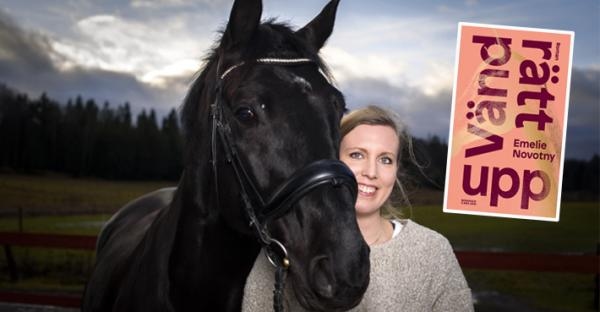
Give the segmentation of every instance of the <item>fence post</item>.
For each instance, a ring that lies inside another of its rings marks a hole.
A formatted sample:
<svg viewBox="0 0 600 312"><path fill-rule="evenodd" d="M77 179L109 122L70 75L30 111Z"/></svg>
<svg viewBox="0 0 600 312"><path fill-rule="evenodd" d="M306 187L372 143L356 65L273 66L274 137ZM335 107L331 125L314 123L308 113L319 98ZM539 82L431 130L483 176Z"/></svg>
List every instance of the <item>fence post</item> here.
<svg viewBox="0 0 600 312"><path fill-rule="evenodd" d="M594 307L596 311L600 311L600 272L597 271L595 275L595 279L594 300ZM596 254L598 256L600 256L600 242L597 243Z"/></svg>
<svg viewBox="0 0 600 312"><path fill-rule="evenodd" d="M18 209L18 226L19 232L23 232L23 209L24 208L20 207Z"/></svg>
<svg viewBox="0 0 600 312"><path fill-rule="evenodd" d="M5 243L4 247L8 268L10 278L10 282L14 283L17 282L18 278L18 273L16 264L12 251L11 246Z"/></svg>

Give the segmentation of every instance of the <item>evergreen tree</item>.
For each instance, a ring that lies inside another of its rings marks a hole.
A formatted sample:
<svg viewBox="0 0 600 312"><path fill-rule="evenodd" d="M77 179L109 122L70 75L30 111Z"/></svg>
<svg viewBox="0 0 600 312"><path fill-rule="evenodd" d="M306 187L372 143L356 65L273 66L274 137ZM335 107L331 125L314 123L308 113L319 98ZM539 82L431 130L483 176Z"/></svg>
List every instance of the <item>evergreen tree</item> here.
<svg viewBox="0 0 600 312"><path fill-rule="evenodd" d="M19 168L18 160L20 155L18 155L21 138L20 134L23 111L26 107L17 103L17 96L14 92L3 85L0 85L0 168L11 168L15 169Z"/></svg>
<svg viewBox="0 0 600 312"><path fill-rule="evenodd" d="M58 169L57 164L59 150L58 141L59 124L61 121L61 114L59 105L47 97L46 93L43 93L39 100L39 112L40 126L42 142L40 142L41 146L41 152L40 154L42 157L39 169L50 170L56 171Z"/></svg>
<svg viewBox="0 0 600 312"><path fill-rule="evenodd" d="M160 174L160 168L161 164L158 163L162 150L160 147L160 136L154 110L150 110L150 113L146 113L146 110L142 110L137 119L135 135L135 161L136 169L133 175L137 178L157 178Z"/></svg>
<svg viewBox="0 0 600 312"><path fill-rule="evenodd" d="M165 173L163 178L171 180L177 179L180 175L183 167L182 163L183 141L179 124L179 120L175 109L172 109L167 116L163 119L162 126L162 135L161 137L163 141L162 145L165 147L164 159L162 161L165 165Z"/></svg>

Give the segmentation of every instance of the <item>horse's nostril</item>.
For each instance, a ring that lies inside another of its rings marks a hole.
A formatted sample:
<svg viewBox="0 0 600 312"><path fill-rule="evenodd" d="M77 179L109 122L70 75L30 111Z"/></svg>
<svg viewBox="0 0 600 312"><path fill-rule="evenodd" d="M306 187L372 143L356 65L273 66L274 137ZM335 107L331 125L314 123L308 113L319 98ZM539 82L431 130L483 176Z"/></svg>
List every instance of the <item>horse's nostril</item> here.
<svg viewBox="0 0 600 312"><path fill-rule="evenodd" d="M333 298L334 294L334 285L333 287L334 280L330 263L329 258L325 256L319 256L314 258L311 262L311 267L312 285L316 293L323 298L327 298L328 299Z"/></svg>

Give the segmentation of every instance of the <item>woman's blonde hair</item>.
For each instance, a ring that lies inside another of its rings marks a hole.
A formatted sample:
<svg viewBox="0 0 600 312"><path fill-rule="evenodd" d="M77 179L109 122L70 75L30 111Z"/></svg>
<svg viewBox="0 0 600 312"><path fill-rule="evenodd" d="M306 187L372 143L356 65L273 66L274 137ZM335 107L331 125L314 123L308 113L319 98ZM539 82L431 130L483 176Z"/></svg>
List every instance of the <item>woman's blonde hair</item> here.
<svg viewBox="0 0 600 312"><path fill-rule="evenodd" d="M366 107L351 111L342 118L340 129L340 135L342 139L355 128L360 125L372 125L387 126L393 129L397 134L399 141L399 150L397 151L398 159L397 158L398 169L395 186L390 196L386 201L381 208L381 213L384 217L401 219L406 217L400 209L405 208L412 209L407 193L406 189L401 180L404 173L401 169L402 159L403 156L408 157L410 161L416 164L412 146L412 138L407 131L405 126L400 120L397 115L387 110L377 106L370 105Z"/></svg>

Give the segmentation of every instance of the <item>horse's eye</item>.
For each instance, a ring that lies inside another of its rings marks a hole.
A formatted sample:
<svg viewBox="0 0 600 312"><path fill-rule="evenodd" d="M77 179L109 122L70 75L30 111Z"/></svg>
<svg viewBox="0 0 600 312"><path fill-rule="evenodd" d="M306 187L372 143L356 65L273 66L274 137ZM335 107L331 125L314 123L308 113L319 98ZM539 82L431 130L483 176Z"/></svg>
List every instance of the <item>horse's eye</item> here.
<svg viewBox="0 0 600 312"><path fill-rule="evenodd" d="M251 109L247 107L240 107L235 111L235 115L238 120L243 121L249 121L253 120L256 116L255 112Z"/></svg>
<svg viewBox="0 0 600 312"><path fill-rule="evenodd" d="M333 96L331 100L332 101L334 106L337 110L342 112L342 114L344 114L348 111L347 110L344 99L336 96Z"/></svg>

